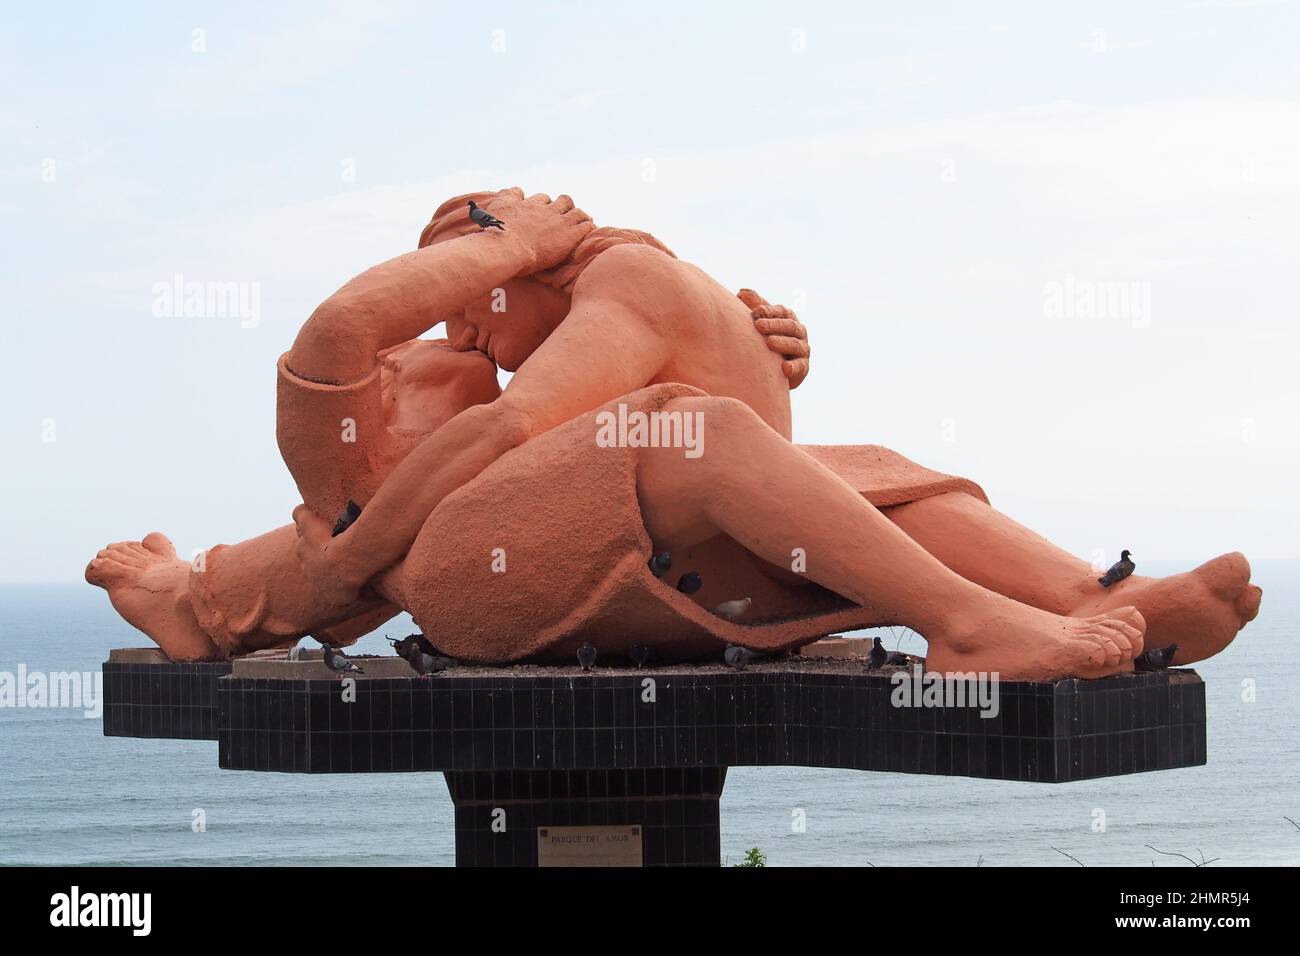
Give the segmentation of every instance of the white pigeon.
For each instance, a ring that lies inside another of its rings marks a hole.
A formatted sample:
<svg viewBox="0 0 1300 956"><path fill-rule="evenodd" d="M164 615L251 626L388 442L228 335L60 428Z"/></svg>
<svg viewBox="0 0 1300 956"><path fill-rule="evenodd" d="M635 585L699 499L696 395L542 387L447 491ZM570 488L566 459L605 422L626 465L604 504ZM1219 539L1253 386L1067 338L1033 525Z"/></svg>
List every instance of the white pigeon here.
<svg viewBox="0 0 1300 956"><path fill-rule="evenodd" d="M752 603L751 597L746 597L742 599L727 601L720 604L713 609L713 613L728 620L733 620L748 611Z"/></svg>

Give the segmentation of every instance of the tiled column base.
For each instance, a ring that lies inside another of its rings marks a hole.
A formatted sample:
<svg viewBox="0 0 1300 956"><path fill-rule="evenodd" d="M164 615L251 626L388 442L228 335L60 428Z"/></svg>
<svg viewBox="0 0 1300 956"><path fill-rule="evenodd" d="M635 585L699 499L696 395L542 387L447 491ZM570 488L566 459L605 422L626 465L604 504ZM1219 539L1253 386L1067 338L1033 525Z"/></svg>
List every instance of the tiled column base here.
<svg viewBox="0 0 1300 956"><path fill-rule="evenodd" d="M725 781L726 767L621 770L562 770L525 772L448 771L444 774L455 805L456 866L538 866L538 828L551 827L624 825L641 827L644 866L718 866L720 862L719 798Z"/></svg>

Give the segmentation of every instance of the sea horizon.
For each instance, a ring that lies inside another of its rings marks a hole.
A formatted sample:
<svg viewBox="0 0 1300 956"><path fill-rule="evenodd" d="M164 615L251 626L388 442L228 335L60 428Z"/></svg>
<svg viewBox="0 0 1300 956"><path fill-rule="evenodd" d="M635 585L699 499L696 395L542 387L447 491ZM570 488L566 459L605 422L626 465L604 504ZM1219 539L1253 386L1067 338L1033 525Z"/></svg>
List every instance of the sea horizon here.
<svg viewBox="0 0 1300 956"><path fill-rule="evenodd" d="M721 799L722 860L736 864L753 845L767 854L769 866L852 865L1125 865L1190 866L1185 857L1218 865L1293 865L1300 862L1300 810L1300 769L1294 755L1299 723L1289 700L1300 671L1291 647L1300 617L1300 559L1263 559L1252 563L1265 597L1260 615L1224 653L1193 666L1206 682L1208 765L1056 785L827 769L731 767ZM8 784L0 794L0 865L453 865L452 804L440 774L293 775L220 770L214 742L103 737L101 721L71 710L0 708L0 758ZM97 671L111 648L153 645L118 617L102 592L82 582L0 582L0 670ZM361 640L358 653L391 653L382 635L407 633L414 623L403 616ZM923 654L924 640L901 629L881 629L888 645ZM1193 563L1144 562L1144 571L1171 574ZM345 821L349 836L341 842L321 821ZM203 810L206 832L191 829L196 810Z"/></svg>

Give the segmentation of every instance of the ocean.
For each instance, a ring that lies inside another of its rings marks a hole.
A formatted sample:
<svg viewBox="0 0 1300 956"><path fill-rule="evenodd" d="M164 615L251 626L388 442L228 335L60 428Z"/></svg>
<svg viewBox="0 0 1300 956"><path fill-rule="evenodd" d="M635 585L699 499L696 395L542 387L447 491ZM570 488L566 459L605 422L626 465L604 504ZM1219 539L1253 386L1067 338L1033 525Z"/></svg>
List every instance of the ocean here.
<svg viewBox="0 0 1300 956"><path fill-rule="evenodd" d="M723 860L735 864L750 847L759 846L772 866L1191 865L1175 853L1221 865L1300 865L1300 809L1300 663L1295 650L1300 624L1300 560L1254 563L1254 580L1265 589L1262 613L1226 652L1195 667L1207 682L1208 766L1056 785L803 768L731 768L721 802ZM300 775L218 770L215 742L105 738L100 719L86 719L80 710L0 708L0 865L453 865L453 808L441 774ZM0 670L96 671L111 647L144 646L148 640L118 618L101 590L80 584L0 585ZM361 653L389 650L377 633L357 646ZM1147 562L1145 573L1171 573L1189 566ZM203 810L207 830L194 833L195 810ZM902 649L917 652L925 646L914 634Z"/></svg>

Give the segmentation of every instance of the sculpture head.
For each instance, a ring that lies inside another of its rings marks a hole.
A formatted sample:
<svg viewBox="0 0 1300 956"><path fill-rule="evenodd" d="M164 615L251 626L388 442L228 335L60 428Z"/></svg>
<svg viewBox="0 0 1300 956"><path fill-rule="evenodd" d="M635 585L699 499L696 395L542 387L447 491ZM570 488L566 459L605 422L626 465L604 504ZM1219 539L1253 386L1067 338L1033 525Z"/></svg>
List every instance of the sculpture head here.
<svg viewBox="0 0 1300 956"><path fill-rule="evenodd" d="M573 288L584 270L601 253L614 246L629 243L650 245L672 256L673 252L649 234L638 230L598 227L587 235L563 264L533 275L513 278L447 322L447 338L454 349L465 351L476 349L485 353L501 368L513 372L540 346L568 315ZM420 236L419 248L479 231L466 213L467 206L488 204L496 193L484 192L453 197L440 205Z"/></svg>

